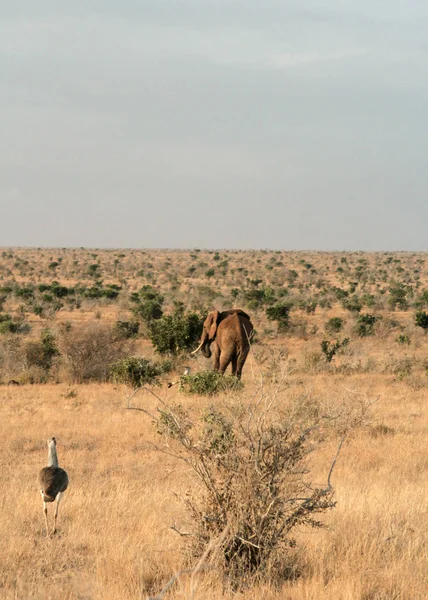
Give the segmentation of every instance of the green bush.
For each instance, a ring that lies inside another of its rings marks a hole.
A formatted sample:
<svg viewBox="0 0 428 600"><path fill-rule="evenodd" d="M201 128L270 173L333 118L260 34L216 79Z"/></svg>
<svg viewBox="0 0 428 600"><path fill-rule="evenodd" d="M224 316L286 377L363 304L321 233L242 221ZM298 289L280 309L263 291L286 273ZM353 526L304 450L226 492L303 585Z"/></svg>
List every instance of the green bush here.
<svg viewBox="0 0 428 600"><path fill-rule="evenodd" d="M397 308L401 310L405 310L408 308L407 295L407 288L401 283L396 283L390 287L389 292L388 304L393 310Z"/></svg>
<svg viewBox="0 0 428 600"><path fill-rule="evenodd" d="M177 354L180 352L192 349L199 339L202 327L200 316L195 313L182 314L178 311L171 315L164 316L157 320L154 320L150 325L150 331L149 336L151 341L157 352L161 354Z"/></svg>
<svg viewBox="0 0 428 600"><path fill-rule="evenodd" d="M14 291L15 296L26 300L30 300L34 298L34 289L30 287L25 287L21 288L17 287Z"/></svg>
<svg viewBox="0 0 428 600"><path fill-rule="evenodd" d="M417 311L415 315L415 325L420 327L427 331L428 328L428 313L424 311Z"/></svg>
<svg viewBox="0 0 428 600"><path fill-rule="evenodd" d="M328 363L330 363L338 351L340 349L347 346L349 343L349 338L346 338L341 341L339 339L335 342L331 342L327 340L323 340L321 343L321 349Z"/></svg>
<svg viewBox="0 0 428 600"><path fill-rule="evenodd" d="M119 336L124 339L128 339L132 337L137 337L139 330L139 323L136 321L124 321L118 320L115 325L117 331Z"/></svg>
<svg viewBox="0 0 428 600"><path fill-rule="evenodd" d="M414 304L415 308L424 308L428 306L428 290L424 290L418 297Z"/></svg>
<svg viewBox="0 0 428 600"><path fill-rule="evenodd" d="M135 389L147 384L159 384L158 379L162 372L161 367L147 359L135 357L128 357L120 360L114 363L110 366L109 375L111 380L116 383L128 385Z"/></svg>
<svg viewBox="0 0 428 600"><path fill-rule="evenodd" d="M41 331L40 341L31 341L26 344L25 349L25 356L28 367L37 367L45 371L49 371L52 366L53 358L59 354L54 335L48 328Z"/></svg>
<svg viewBox="0 0 428 600"><path fill-rule="evenodd" d="M380 320L380 317L372 314L365 314L363 315L359 315L357 319L357 324L355 328L356 334L360 337L365 337L370 336L374 334L374 327L376 323Z"/></svg>
<svg viewBox="0 0 428 600"><path fill-rule="evenodd" d="M0 315L0 334L15 333L19 332L19 324L15 322L10 314L6 313Z"/></svg>
<svg viewBox="0 0 428 600"><path fill-rule="evenodd" d="M231 390L236 391L242 389L243 385L242 382L235 377L228 375L224 375L215 371L203 371L195 374L181 375L179 383L179 391L190 395L194 394L211 396L226 391Z"/></svg>
<svg viewBox="0 0 428 600"><path fill-rule="evenodd" d="M351 312L360 312L363 306L362 302L361 301L356 295L344 298L343 297L342 303L343 307Z"/></svg>
<svg viewBox="0 0 428 600"><path fill-rule="evenodd" d="M136 317L141 318L144 322L148 324L155 320L160 319L163 315L163 311L160 303L156 300L152 299L148 299L137 305L132 311Z"/></svg>
<svg viewBox="0 0 428 600"><path fill-rule="evenodd" d="M330 334L332 334L339 333L343 328L344 322L342 318L338 317L333 317L329 319L325 325L325 331Z"/></svg>
<svg viewBox="0 0 428 600"><path fill-rule="evenodd" d="M409 336L406 334L400 334L396 339L397 343L404 345L410 345L411 341Z"/></svg>
<svg viewBox="0 0 428 600"><path fill-rule="evenodd" d="M276 321L278 325L278 331L280 332L285 331L288 327L290 318L289 314L291 309L290 303L286 303L278 303L266 309L266 315L269 321Z"/></svg>

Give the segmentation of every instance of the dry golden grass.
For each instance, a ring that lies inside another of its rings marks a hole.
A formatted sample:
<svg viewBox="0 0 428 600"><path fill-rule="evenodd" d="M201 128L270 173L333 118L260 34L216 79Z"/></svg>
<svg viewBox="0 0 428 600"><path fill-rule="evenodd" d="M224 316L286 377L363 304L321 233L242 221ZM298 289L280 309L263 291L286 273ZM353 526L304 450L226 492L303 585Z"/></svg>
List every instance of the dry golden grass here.
<svg viewBox="0 0 428 600"><path fill-rule="evenodd" d="M343 426L352 426L332 476L338 507L322 517L328 529L297 532L299 545L290 557L301 577L278 586L273 582L235 595L242 600L422 600L428 597L428 416L427 335L413 324L414 309L390 311L387 302L389 284L396 280L421 291L428 288L427 253L296 253L221 251L217 261L213 252L61 249L1 249L0 286L18 283L22 285L59 281L63 285L94 284L87 267L98 262L104 283L120 284L124 289L116 302L84 300L78 309L65 302L61 309L40 319L22 299L10 294L3 302L3 311L24 317L32 325L29 337L37 338L42 327L55 328L60 322L88 323L96 319L108 323L131 317L128 295L145 284L154 284L166 298L165 306L170 309L174 300L183 301L189 310L233 306L232 288L247 288L255 277L277 290L287 287L290 271L298 272L298 282L289 286L295 297L309 298L332 285L347 289L362 264L367 271L358 286L358 295L372 293L379 305L364 310L383 316L375 337L359 338L354 334L355 316L337 302L323 308L319 303L313 315L294 307L291 321L302 325L290 334L278 336L275 325L267 321L264 309L250 309L258 339L244 368L242 402L258 393L262 371L266 394L274 394L282 372L288 373L279 396L280 403L299 406L302 416L343 410L345 417L325 425L324 442L312 460L312 481L324 486ZM126 410L126 390L105 384L72 386L62 385L0 386L0 421L3 425L0 443L0 600L140 600L159 591L175 572L187 566L185 540L171 530L171 524L185 531L191 526L180 497L194 483L184 465L152 448L159 441L149 418L140 412ZM37 476L47 457L46 439L54 434L58 439L59 464L69 473L70 483L60 507L57 536L46 540ZM164 598L215 600L232 597L215 571L199 575L196 593L191 596L189 576L185 574ZM346 320L341 337L351 336L351 343L328 366L319 350L326 321L336 315ZM179 397L183 405L199 412L211 401L204 397ZM132 401L139 406L155 406L155 398L142 390ZM153 350L148 339L136 339L136 352L151 357ZM167 400L178 399L179 391L164 387L158 392ZM194 373L210 365L201 357L192 363ZM398 333L409 335L410 346L397 344ZM16 376L3 365L2 381ZM377 401L364 413L364 405L378 397ZM206 271L213 266L216 275L207 278ZM209 287L222 295L212 298Z"/></svg>
<svg viewBox="0 0 428 600"><path fill-rule="evenodd" d="M108 385L75 386L77 396L72 398L66 385L32 386L2 389L1 421L4 425L1 441L0 539L3 547L0 557L0 587L2 599L140 599L160 590L173 573L186 565L182 539L169 528L173 524L184 530L190 525L179 497L192 484L184 466L156 450L150 445L158 440L149 419L143 413L126 410L125 390ZM338 508L325 515L326 531L299 531L300 550L293 551L302 576L279 589L272 585L246 591L236 596L246 600L267 599L425 599L428 591L427 511L428 485L426 393L381 375L365 374L342 376L323 373L290 376L280 398L282 403L311 400L327 408L342 405L357 407L361 398L379 398L358 428L353 429L342 450L333 478ZM46 437L57 435L59 462L69 472L70 484L59 510L58 533L53 539L45 539L42 505L36 482L38 470L46 463ZM338 441L334 431L326 430L326 444L313 461L313 480L323 485ZM213 573L200 576L195 598L207 600L230 596ZM243 395L254 393L258 384L257 365L248 364ZM169 594L169 598L189 598L189 581L185 575ZM208 404L207 398L181 398L180 402L198 411ZM143 391L133 401L138 405L153 406L156 399ZM179 391L162 389L159 393L166 398L175 399Z"/></svg>

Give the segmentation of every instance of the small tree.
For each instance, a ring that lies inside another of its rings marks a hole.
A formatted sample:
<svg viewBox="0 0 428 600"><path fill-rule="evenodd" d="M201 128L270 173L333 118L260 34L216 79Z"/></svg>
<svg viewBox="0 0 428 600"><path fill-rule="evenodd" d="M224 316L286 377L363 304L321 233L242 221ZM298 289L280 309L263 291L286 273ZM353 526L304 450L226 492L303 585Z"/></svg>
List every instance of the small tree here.
<svg viewBox="0 0 428 600"><path fill-rule="evenodd" d="M349 338L345 338L343 341L338 340L335 342L331 342L327 340L323 340L321 343L321 349L328 363L330 363L338 351L340 349L347 346L349 343Z"/></svg>
<svg viewBox="0 0 428 600"><path fill-rule="evenodd" d="M59 354L55 338L51 330L47 329L43 329L40 336L40 341L29 341L25 347L25 356L27 364L30 367L35 366L47 371L51 370L53 358Z"/></svg>
<svg viewBox="0 0 428 600"><path fill-rule="evenodd" d="M155 349L161 354L175 354L193 348L199 338L202 328L200 316L194 313L181 314L181 311L176 311L174 314L165 316L152 322L150 326L150 338Z"/></svg>
<svg viewBox="0 0 428 600"><path fill-rule="evenodd" d="M136 321L126 321L118 320L115 326L119 336L124 339L127 339L138 336L139 327L139 323Z"/></svg>
<svg viewBox="0 0 428 600"><path fill-rule="evenodd" d="M417 311L415 315L415 325L420 327L424 329L424 330L428 330L428 313L424 311Z"/></svg>
<svg viewBox="0 0 428 600"><path fill-rule="evenodd" d="M380 320L380 317L372 314L364 314L358 316L357 320L357 324L355 328L355 331L359 337L365 337L370 336L374 334L374 327L376 322Z"/></svg>
<svg viewBox="0 0 428 600"><path fill-rule="evenodd" d="M329 319L325 325L325 331L330 334L333 334L338 333L343 329L343 325L344 323L342 318L338 317L334 317Z"/></svg>
<svg viewBox="0 0 428 600"><path fill-rule="evenodd" d="M138 318L142 319L145 323L149 324L153 321L159 319L163 316L163 312L161 304L157 300L151 299L147 299L141 303L136 306L133 310L134 315Z"/></svg>
<svg viewBox="0 0 428 600"><path fill-rule="evenodd" d="M282 332L286 330L289 325L291 304L282 302L284 303L278 303L274 305L267 308L266 313L268 320L277 322L278 332Z"/></svg>

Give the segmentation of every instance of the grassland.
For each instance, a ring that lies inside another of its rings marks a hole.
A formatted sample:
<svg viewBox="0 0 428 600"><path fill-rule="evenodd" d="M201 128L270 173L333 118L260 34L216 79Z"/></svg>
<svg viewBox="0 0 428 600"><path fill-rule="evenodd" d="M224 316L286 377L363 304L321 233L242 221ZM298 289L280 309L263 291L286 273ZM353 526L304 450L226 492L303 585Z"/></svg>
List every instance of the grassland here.
<svg viewBox="0 0 428 600"><path fill-rule="evenodd" d="M273 580L232 594L216 570L201 574L192 593L189 576L184 574L165 598L213 599L235 597L245 600L362 599L425 599L428 594L428 548L426 532L428 508L428 415L427 334L414 320L416 311L426 311L425 294L428 288L428 254L420 253L343 254L210 251L107 251L76 249L4 249L0 263L1 309L21 328L0 334L0 366L3 383L13 378L23 385L0 387L2 432L0 450L2 472L0 498L0 595L1 599L134 600L157 594L173 573L187 566L186 540L171 529L172 525L185 532L192 526L181 498L196 484L185 464L154 449L161 442L150 420L143 412L126 410L127 388L102 381L74 382L56 355L43 384L35 383L38 372L28 361L27 345L48 327L58 337L62 327L90 327L94 323L113 327L117 321L134 319L132 296L144 285L151 285L164 296L164 312L173 311L180 301L185 310L200 311L239 306L249 311L258 333L243 373L244 390L219 396L213 401L220 407L238 401L243 405L262 391L266 397L276 397L279 405L299 407L304 418L322 412L344 416L327 423L311 458L311 480L324 486L342 431L348 433L332 476L337 507L322 516L326 529L297 531L298 546L289 552L300 576L288 581ZM57 435L59 462L69 472L70 484L60 508L57 536L46 540L36 475L47 459L46 437ZM94 298L77 291L53 300L37 287L55 281L63 287L107 288L109 284L120 288L118 296ZM181 395L177 387L160 387L155 392L168 402L178 401L197 416L213 399ZM279 334L276 322L268 320L265 308L286 301L291 305L289 326ZM137 338L126 341L132 354L156 357L143 325ZM329 364L320 349L320 341L350 338ZM379 316L370 335L359 336L357 329L359 314ZM154 410L157 400L143 389L132 399L135 406ZM173 372L164 376L164 384L190 362L187 354L173 358ZM343 318L343 328L336 336L324 330L332 317ZM193 371L205 370L210 364L202 356L191 362Z"/></svg>

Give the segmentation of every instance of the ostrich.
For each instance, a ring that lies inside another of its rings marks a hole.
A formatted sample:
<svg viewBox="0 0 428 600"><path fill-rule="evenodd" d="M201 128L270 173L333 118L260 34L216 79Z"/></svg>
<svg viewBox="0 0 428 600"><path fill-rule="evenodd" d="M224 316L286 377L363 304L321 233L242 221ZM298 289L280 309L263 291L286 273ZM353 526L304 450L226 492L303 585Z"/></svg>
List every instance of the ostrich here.
<svg viewBox="0 0 428 600"><path fill-rule="evenodd" d="M56 501L56 509L54 515L54 525L51 533L56 534L56 522L58 514L59 503L63 493L68 488L68 476L65 470L59 467L56 449L56 439L53 437L47 440L48 450L48 465L41 470L39 474L39 479L40 491L43 501L43 509L45 520L47 537L50 537L47 514L47 503Z"/></svg>

